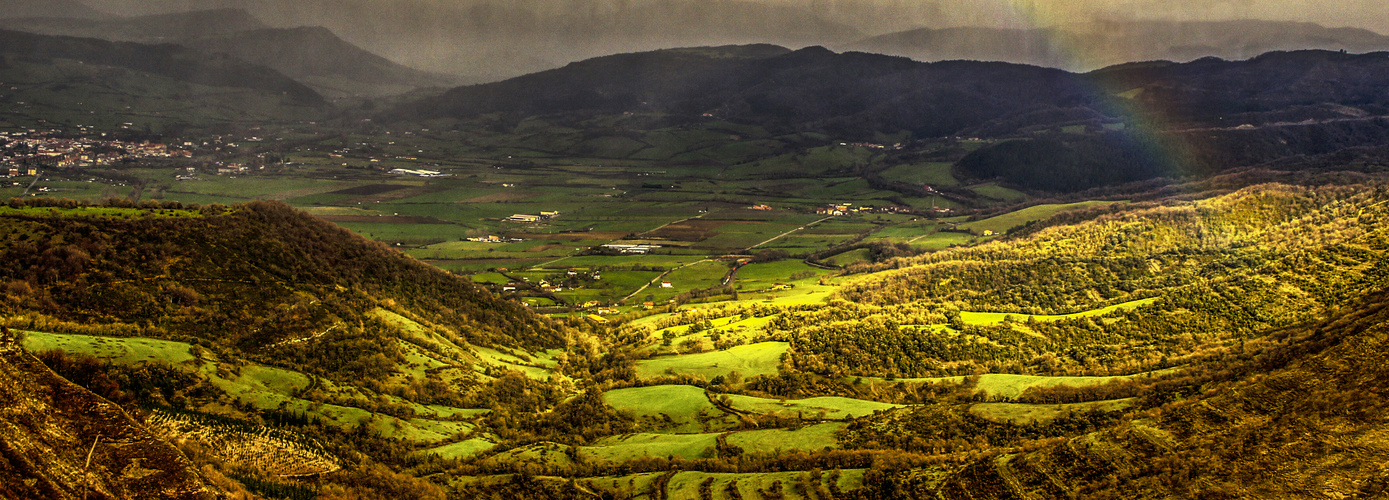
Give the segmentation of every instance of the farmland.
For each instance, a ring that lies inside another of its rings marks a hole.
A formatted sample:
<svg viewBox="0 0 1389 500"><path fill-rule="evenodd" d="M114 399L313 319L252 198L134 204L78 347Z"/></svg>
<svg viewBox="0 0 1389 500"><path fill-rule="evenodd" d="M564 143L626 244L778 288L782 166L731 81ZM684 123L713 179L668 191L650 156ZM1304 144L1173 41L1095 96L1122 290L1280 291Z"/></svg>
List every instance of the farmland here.
<svg viewBox="0 0 1389 500"><path fill-rule="evenodd" d="M202 381L218 395L173 420L199 421L200 414L246 419L268 412L391 443L407 461L475 471L450 483L465 492L513 471L559 475L596 468L604 473L581 480L586 489L624 495L653 490L672 497L705 498L702 492L812 498L860 487L870 461L862 457L822 468L785 468L743 473L689 470L672 474L628 473L630 465L669 461L774 460L783 455L862 452L841 438L857 420L876 421L929 405L931 391L952 391L962 397L994 398L967 414L1008 425L1052 421L1083 413L1123 411L1129 403L1065 405L1018 403L1029 390L1097 387L1134 377L999 373L897 377L850 365L836 374L813 371L816 352L791 325L805 314L842 307L843 290L878 276L864 269L994 243L982 230L999 231L1105 201L1028 205L1027 195L995 184L956 178L949 161L919 161L883 148L842 145L820 136L780 136L728 124L595 136L533 118L508 131L424 127L326 136L303 135L293 144L221 143L220 161L248 166L231 174L211 163L145 165L87 178L74 171L43 180L49 194L90 199L117 196L138 199L126 207L0 208L18 215L118 219L207 217L239 202L276 199L423 263L461 275L502 301L518 301L566 326L573 343L562 349L472 345L450 326L431 324L386 302L372 302L364 313L370 326L391 333L392 369L371 381L332 381L304 371L220 357L189 342L32 332L25 339L31 350L79 353L132 371L158 362ZM1137 299L1066 315L960 311L965 327L1002 327L1096 318L1141 308L1157 299ZM604 433L578 438L534 427L566 413L602 418ZM419 398L442 384L475 388L465 401ZM545 398L552 412L531 414L508 407L520 400L507 391ZM900 329L971 338L933 317L934 322L902 323ZM575 360L598 356L596 349L618 353L601 379ZM256 446L320 460L317 450L269 440ZM398 168L440 172L428 177L391 172ZM18 195L19 186L3 186L0 194Z"/></svg>
<svg viewBox="0 0 1389 500"><path fill-rule="evenodd" d="M920 252L977 242L933 221L932 206L953 207L1017 202L982 193L971 200L888 190L852 173L856 169L879 171L884 178L905 183L998 190L990 185L970 186L954 176L951 161L914 162L892 149L845 144L818 134L774 135L760 128L717 121L677 128L638 128L632 133L596 135L536 116L506 130L479 129L470 125L375 128L340 135L302 126L275 143L222 136L206 144L217 151L216 159L166 160L101 169L45 172L39 184L45 195L81 199L124 197L144 202L225 205L259 199L280 200L440 268L463 274L486 274L501 269L514 277L566 271L607 272L601 279L565 287L519 286L507 277L479 281L499 293L515 292L518 299L560 315L594 302L627 313L645 306L684 302L726 285L742 293L761 293L780 283L802 283L808 271L821 278L826 270L790 265L729 273L739 260L761 251L783 252L794 261L840 246L905 243ZM824 261L840 267L872 259L862 247ZM18 195L24 188L17 182L0 188L0 197ZM393 169L435 171L439 176L424 177L395 173ZM817 214L832 206L850 207L842 215ZM636 116L614 122L636 127L647 117ZM790 300L784 292L772 300Z"/></svg>

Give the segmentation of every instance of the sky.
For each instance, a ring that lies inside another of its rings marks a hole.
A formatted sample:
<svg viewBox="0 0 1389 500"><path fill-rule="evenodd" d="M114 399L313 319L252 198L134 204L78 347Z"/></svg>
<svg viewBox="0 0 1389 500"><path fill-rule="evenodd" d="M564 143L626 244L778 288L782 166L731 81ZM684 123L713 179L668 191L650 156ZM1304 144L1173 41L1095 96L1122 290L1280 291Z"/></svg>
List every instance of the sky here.
<svg viewBox="0 0 1389 500"><path fill-rule="evenodd" d="M425 70L470 75L483 80L514 76L600 55L682 46L764 42L796 48L816 44L838 49L868 37L912 29L970 26L1019 29L1074 26L1101 20L1166 20L1197 21L1252 19L1313 22L1332 27L1350 26L1389 33L1389 0L718 0L81 0L96 8L117 14L132 15L226 7L245 8L271 26L284 27L311 25L326 26L344 39L392 59Z"/></svg>

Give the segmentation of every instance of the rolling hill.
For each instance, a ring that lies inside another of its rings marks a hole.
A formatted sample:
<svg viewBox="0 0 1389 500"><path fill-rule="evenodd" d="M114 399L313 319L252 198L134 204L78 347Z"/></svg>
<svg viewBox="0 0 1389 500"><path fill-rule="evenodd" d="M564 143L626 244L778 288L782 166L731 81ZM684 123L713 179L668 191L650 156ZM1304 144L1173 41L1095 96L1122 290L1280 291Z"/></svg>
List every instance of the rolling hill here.
<svg viewBox="0 0 1389 500"><path fill-rule="evenodd" d="M183 39L183 44L205 52L228 54L249 62L275 69L326 94L337 95L377 95L400 94L422 87L448 87L457 83L455 78L411 69L366 51L339 38L324 27L302 27L289 29L264 29L241 31Z"/></svg>
<svg viewBox="0 0 1389 500"><path fill-rule="evenodd" d="M86 18L58 13L47 17L17 17L0 21L0 25L7 29L49 35L57 35L145 43L175 43L189 39L252 30L269 28L243 9L216 9L182 13L129 17Z"/></svg>
<svg viewBox="0 0 1389 500"><path fill-rule="evenodd" d="M311 89L271 69L255 65L225 55L210 55L179 46L166 44L150 45L128 42L114 42L98 39L40 35L11 31L0 31L0 53L17 60L43 63L59 60L77 61L83 64L109 66L165 77L181 82L214 87L232 87L285 96L301 104L319 105L324 103L322 96Z"/></svg>
<svg viewBox="0 0 1389 500"><path fill-rule="evenodd" d="M19 345L14 335L7 328L0 337L0 399L6 405L0 423L0 493L4 498L48 499L54 500L83 498L94 493L102 498L134 499L155 497L197 499L219 498L226 492L209 486L196 466L176 448L149 431L117 405L57 375Z"/></svg>
<svg viewBox="0 0 1389 500"><path fill-rule="evenodd" d="M271 28L246 10L225 8L219 9L130 17L93 19L69 17L20 18L0 20L0 25L8 29L39 34L90 38L151 44L172 43L210 54L223 54L254 64L271 68L313 88L318 92L336 97L359 95L375 96L401 94L422 87L445 87L459 84L458 78L415 70L398 64L344 41L323 27Z"/></svg>
<svg viewBox="0 0 1389 500"><path fill-rule="evenodd" d="M900 58L860 53L836 54L819 46L781 54L764 46L746 46L730 50L739 57L716 57L696 51L670 50L602 57L498 83L458 88L438 97L396 111L397 118L470 117L497 112L518 116L543 114L662 113L693 122L707 114L714 118L757 124L780 130L817 129L848 137L871 137L874 132L895 133L906 129L920 137L946 136L1026 109L1083 106L1088 98L1075 76L1056 70L1016 65L969 63L923 64Z"/></svg>
<svg viewBox="0 0 1389 500"><path fill-rule="evenodd" d="M1363 29L1326 27L1311 23L1251 20L1233 20L1216 22L1136 21L1105 21L1037 29L1014 29L974 27L926 28L880 35L841 46L845 50L863 51L908 57L919 61L964 60L1004 61L1082 71L1135 61L1167 60L1188 61L1208 57L1227 59L1248 59L1267 52L1317 49L1358 53L1389 50L1389 37Z"/></svg>
<svg viewBox="0 0 1389 500"><path fill-rule="evenodd" d="M56 17L95 19L113 17L109 14L95 9L81 2L73 0L38 1L32 0L2 0L0 4L0 19L21 18Z"/></svg>

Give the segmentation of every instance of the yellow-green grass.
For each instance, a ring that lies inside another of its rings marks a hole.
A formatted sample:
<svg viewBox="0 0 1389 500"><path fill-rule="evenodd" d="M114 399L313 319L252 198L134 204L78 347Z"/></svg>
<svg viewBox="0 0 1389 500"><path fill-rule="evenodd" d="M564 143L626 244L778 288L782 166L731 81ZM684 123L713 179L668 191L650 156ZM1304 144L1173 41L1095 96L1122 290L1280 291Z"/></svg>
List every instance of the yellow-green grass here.
<svg viewBox="0 0 1389 500"><path fill-rule="evenodd" d="M977 312L960 312L961 318L965 323L973 325L994 325L1003 322L1006 317L1010 317L1017 322L1025 322L1031 319L1042 322L1053 321L1075 318L1099 316L1123 309L1129 309L1141 307L1157 301L1159 297L1154 297L1117 304L1102 308L1063 315L1032 315L1012 313Z"/></svg>
<svg viewBox="0 0 1389 500"><path fill-rule="evenodd" d="M1094 410L1103 411L1119 411L1130 407L1134 402L1133 398L1069 404L1031 404L1009 403L981 403L973 405L969 408L970 413L994 422L1022 425L1038 423L1048 423L1063 415L1074 413L1082 413Z"/></svg>
<svg viewBox="0 0 1389 500"><path fill-rule="evenodd" d="M742 448L745 453L762 453L800 451L813 451L837 447L836 433L846 425L837 421L803 426L798 429L771 429L735 432L725 438L728 444Z"/></svg>
<svg viewBox="0 0 1389 500"><path fill-rule="evenodd" d="M739 315L713 319L708 322L713 325L714 329L691 334L692 325L680 325L654 331L649 338L653 342L663 339L665 332L669 331L678 336L673 343L677 343L686 338L707 338L710 332L718 329L725 338L730 336L735 337L747 338L762 330L775 316L755 317L744 319Z"/></svg>
<svg viewBox="0 0 1389 500"><path fill-rule="evenodd" d="M441 446L421 450L420 453L425 454L432 454L446 459L469 458L477 455L494 448L496 444L485 438L477 437L462 441Z"/></svg>
<svg viewBox="0 0 1389 500"><path fill-rule="evenodd" d="M900 405L839 397L818 397L796 400L781 400L731 394L725 395L734 409L745 412L811 419L843 420L851 417L855 418L870 415L876 411L904 407Z"/></svg>
<svg viewBox="0 0 1389 500"><path fill-rule="evenodd" d="M668 281L672 283L672 288L663 288L659 282L639 293L636 298L645 301L663 302L683 293L720 286L723 278L729 270L728 265L722 262L710 261L696 263L670 272L658 281Z"/></svg>
<svg viewBox="0 0 1389 500"><path fill-rule="evenodd" d="M787 306L816 304L824 302L837 290L837 286L825 285L820 285L812 280L797 282L795 288L773 291L769 290L753 293L741 293L738 301L734 302L749 305L755 303L764 305Z"/></svg>
<svg viewBox="0 0 1389 500"><path fill-rule="evenodd" d="M600 439L594 445L579 447L579 454L586 459L620 462L643 457L677 457L691 460L714 457L718 433L688 434L670 434L638 433Z"/></svg>
<svg viewBox="0 0 1389 500"><path fill-rule="evenodd" d="M968 245L973 241L974 237L969 234L953 232L937 232L908 240L913 248L933 251L946 249L953 245Z"/></svg>
<svg viewBox="0 0 1389 500"><path fill-rule="evenodd" d="M554 353L528 353L529 361L520 358L494 349L478 347L473 347L480 361L487 364L524 373L527 377L537 380L547 380L555 375L552 369L558 364L553 358Z"/></svg>
<svg viewBox="0 0 1389 500"><path fill-rule="evenodd" d="M651 378L669 374L699 376L711 379L716 376L725 376L735 371L746 377L761 375L772 375L777 373L781 357L789 348L789 342L764 342L756 344L737 346L724 351L661 357L639 361L635 364L638 378Z"/></svg>
<svg viewBox="0 0 1389 500"><path fill-rule="evenodd" d="M396 339L398 347L406 362L401 367L405 377L421 380L427 378L427 370L450 366L450 363L442 361L421 347L402 339Z"/></svg>
<svg viewBox="0 0 1389 500"><path fill-rule="evenodd" d="M655 386L619 389L605 392L603 396L605 403L619 410L631 412L649 426L656 427L668 432L684 432L688 433L706 431L706 427L721 428L727 423L722 421L727 414L710 402L702 389L698 387L683 385L662 385Z"/></svg>
<svg viewBox="0 0 1389 500"><path fill-rule="evenodd" d="M510 279L498 273L492 272L485 273L479 273L468 276L476 283L505 284L510 282Z"/></svg>
<svg viewBox="0 0 1389 500"><path fill-rule="evenodd" d="M1127 380L1154 375L1162 372L1147 372L1132 375L1110 376L1044 376L1005 374L980 374L975 392L1013 400L1029 388L1036 387L1046 388L1059 386L1084 387L1099 385L1118 380ZM946 383L959 384L965 382L966 377L962 376L922 378L899 378L892 381L907 383ZM857 377L866 381L885 381L885 379L869 377Z"/></svg>
<svg viewBox="0 0 1389 500"><path fill-rule="evenodd" d="M842 266L846 266L858 262L866 262L870 260L870 253L869 249L858 249L838 254L824 260L831 264Z"/></svg>
<svg viewBox="0 0 1389 500"><path fill-rule="evenodd" d="M178 209L154 209L132 208L95 207L76 207L72 208L52 207L26 207L13 208L6 205L0 205L0 216L13 215L19 215L35 217L55 216L68 217L87 217L109 219L137 219L149 217L156 218L202 217L201 213L197 211Z"/></svg>
<svg viewBox="0 0 1389 500"><path fill-rule="evenodd" d="M383 214L379 211L352 207L310 206L312 207L300 207L299 209L312 215L319 216L379 216Z"/></svg>
<svg viewBox="0 0 1389 500"><path fill-rule="evenodd" d="M334 426L352 430L363 424L383 437L396 438L419 443L437 442L473 428L472 424L465 422L447 422L419 418L406 420L353 407L307 400L292 396L310 385L313 380L308 376L295 371L255 364L231 365L213 360L196 358L190 354L191 345L185 343L136 338L111 338L38 332L27 332L24 346L31 351L58 350L72 354L87 354L122 365L156 362L171 364L188 364L190 370L206 378L209 383L239 403L249 405L259 410L279 410L302 413ZM336 384L330 381L320 381L324 392L335 395L335 399L348 401L369 399L370 394L358 388ZM391 398L408 404L422 415L434 413L428 407ZM450 415L466 414L474 410L448 409Z"/></svg>
<svg viewBox="0 0 1389 500"><path fill-rule="evenodd" d="M571 446L550 442L540 442L532 445L516 448L495 454L487 458L484 463L497 465L508 464L512 465L521 464L535 464L548 467L566 467L576 463L570 455Z"/></svg>
<svg viewBox="0 0 1389 500"><path fill-rule="evenodd" d="M39 332L25 332L24 347L32 352L56 350L71 354L85 354L117 364L127 365L145 362L160 362L174 364L189 362L196 359L189 351L191 345L184 343L142 338L112 338L70 334L55 334Z"/></svg>
<svg viewBox="0 0 1389 500"><path fill-rule="evenodd" d="M759 285L768 286L777 283L786 283L799 285L807 283L814 283L818 277L832 272L810 266L801 261L788 259L774 262L749 264L740 268L736 275L738 282L746 287L756 289ZM805 276L792 279L797 273Z"/></svg>
<svg viewBox="0 0 1389 500"><path fill-rule="evenodd" d="M1018 191L1002 187L995 184L987 184L972 188L972 190L981 195L992 199L1008 201L1016 201L1025 199L1027 195Z"/></svg>
<svg viewBox="0 0 1389 500"><path fill-rule="evenodd" d="M1002 233L1012 228L1026 223L1030 221L1044 220L1062 212L1100 205L1126 202L1102 201L1087 201L1078 203L1062 204L1052 204L1038 205L979 221L960 224L961 228L981 233L986 230L990 230L996 233Z"/></svg>
<svg viewBox="0 0 1389 500"><path fill-rule="evenodd" d="M673 434L636 433L604 438L589 446L579 447L579 453L586 458L618 462L649 456L654 457L678 457L686 459L714 458L719 433ZM845 424L836 422L804 426L798 429L773 429L733 432L725 437L728 444L742 448L745 453L763 453L801 451L813 451L837 447L835 435Z"/></svg>

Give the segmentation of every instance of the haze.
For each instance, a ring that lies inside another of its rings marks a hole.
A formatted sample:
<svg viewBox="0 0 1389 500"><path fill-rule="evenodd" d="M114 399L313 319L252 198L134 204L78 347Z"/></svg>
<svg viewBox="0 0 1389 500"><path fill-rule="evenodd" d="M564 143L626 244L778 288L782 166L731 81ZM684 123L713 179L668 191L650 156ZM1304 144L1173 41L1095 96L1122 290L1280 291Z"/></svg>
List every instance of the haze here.
<svg viewBox="0 0 1389 500"><path fill-rule="evenodd" d="M394 60L424 70L463 75L474 81L492 80L555 67L578 60L607 54L683 46L766 42L796 48L817 44L842 50L870 37L919 28L974 27L1020 29L1077 27L1100 21L1212 21L1246 19L1311 22L1328 27L1350 27L1389 32L1389 6L1378 0L1345 0L1310 3L1299 0L928 0L503 0L293 0L88 0L88 4L103 11L126 16L218 8L244 8L273 27L325 26L346 40ZM1084 71L1129 53L1068 59L1010 58L1015 60ZM941 53L940 58L973 54ZM1210 40L1197 40L1195 45L1212 45ZM1103 30L1125 29L1109 23ZM1135 57L1163 56L1159 54L1131 54ZM919 56L905 49L899 55ZM1224 39L1216 43L1243 43Z"/></svg>

